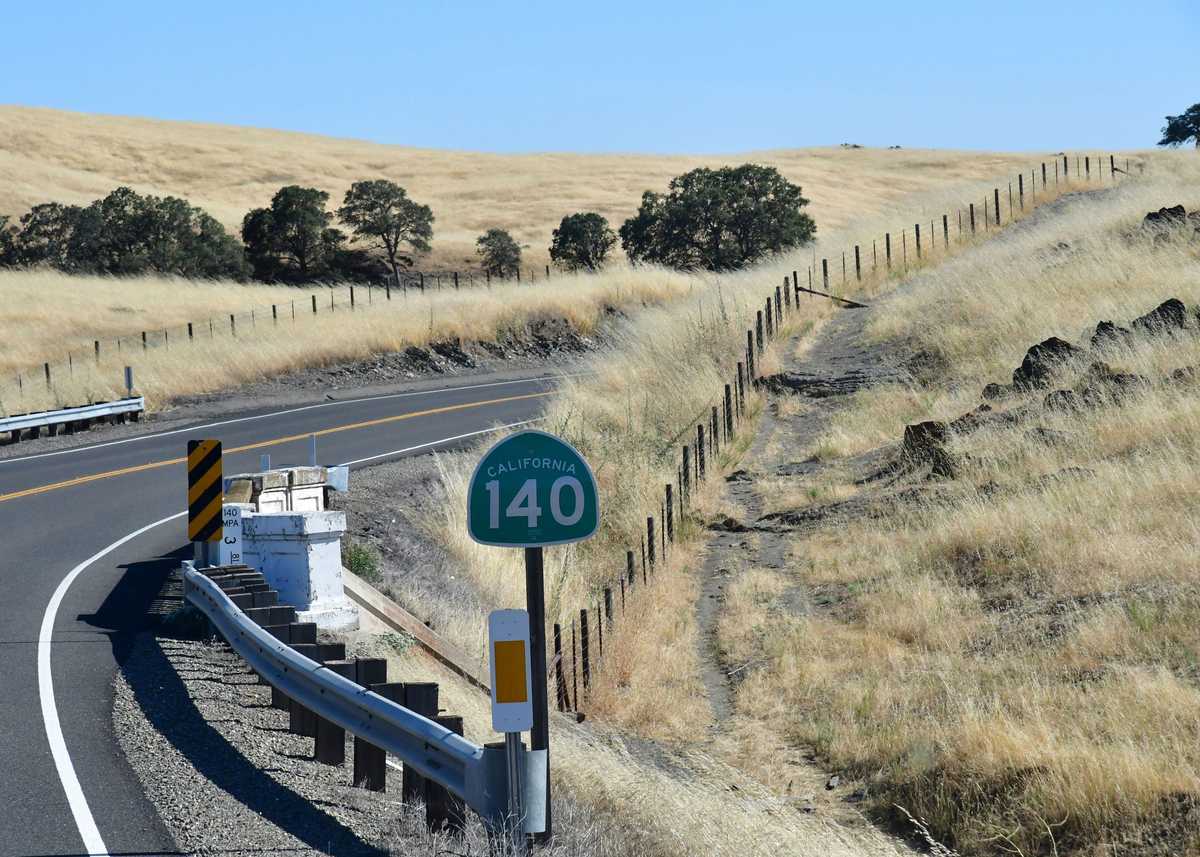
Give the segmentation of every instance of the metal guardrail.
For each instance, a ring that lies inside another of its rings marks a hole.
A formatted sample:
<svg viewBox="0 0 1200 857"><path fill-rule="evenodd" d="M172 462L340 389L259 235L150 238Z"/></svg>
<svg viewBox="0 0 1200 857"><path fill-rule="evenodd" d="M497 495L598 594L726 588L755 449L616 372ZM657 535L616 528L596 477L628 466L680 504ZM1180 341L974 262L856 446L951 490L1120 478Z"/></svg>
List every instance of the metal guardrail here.
<svg viewBox="0 0 1200 857"><path fill-rule="evenodd" d="M265 681L317 715L397 757L421 775L440 784L493 825L503 825L508 809L504 751L481 747L430 720L372 692L300 654L264 630L241 611L214 581L195 569L193 562L183 563L184 599L202 612L227 642ZM526 766L545 765L534 753L527 753Z"/></svg>
<svg viewBox="0 0 1200 857"><path fill-rule="evenodd" d="M129 413L140 413L144 411L144 398L140 396L113 401L51 411L40 412L0 418L0 431L17 431L44 426L57 425Z"/></svg>

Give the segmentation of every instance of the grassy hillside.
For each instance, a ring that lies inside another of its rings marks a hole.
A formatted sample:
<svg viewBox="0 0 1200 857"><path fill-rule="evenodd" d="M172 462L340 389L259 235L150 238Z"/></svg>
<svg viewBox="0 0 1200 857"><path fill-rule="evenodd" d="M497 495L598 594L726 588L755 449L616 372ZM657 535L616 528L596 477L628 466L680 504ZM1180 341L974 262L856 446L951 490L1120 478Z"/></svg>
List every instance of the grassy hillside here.
<svg viewBox="0 0 1200 857"><path fill-rule="evenodd" d="M1162 238L1141 230L1142 215L1165 204L1200 208L1200 160L1190 154L1152 158L1145 177L1102 193L1064 198L1039 214L1036 228L1018 227L956 259L921 273L870 318L866 343L904 360L921 353L913 377L861 391L798 456L814 464L810 474L776 479L785 518L771 519L772 532L791 539L785 568L747 568L731 589L721 640L730 662L749 664L736 695L739 716L783 746L805 747L829 769L858 778L878 809L892 814L896 803L925 819L935 836L967 854L1196 854L1200 848L1200 707L1197 494L1200 338L1200 246L1190 228ZM1031 346L1053 335L1081 348L1052 367L1045 385L982 402L984 385L1007 383ZM1187 305L1185 327L1091 343L1099 321L1124 326L1172 297ZM906 426L924 420L954 421L970 410L975 416L953 423L939 456L905 455L898 447Z"/></svg>
<svg viewBox="0 0 1200 857"><path fill-rule="evenodd" d="M423 266L447 269L475 266L475 238L490 227L505 227L524 245L530 266L544 265L551 232L566 213L596 209L616 227L635 211L644 189L662 190L671 177L692 168L754 161L777 166L789 179L802 185L820 229L835 228L904 197L936 186L1001 175L1035 160L1036 156L947 151L817 148L709 155L673 155L536 153L513 155L423 149L262 129L82 114L0 105L0 213L19 215L37 202L86 203L123 184L141 192L184 196L236 230L248 209L265 205L280 186L299 182L329 191L338 203L352 180L383 177L402 183L414 198L432 206L436 218L433 254Z"/></svg>

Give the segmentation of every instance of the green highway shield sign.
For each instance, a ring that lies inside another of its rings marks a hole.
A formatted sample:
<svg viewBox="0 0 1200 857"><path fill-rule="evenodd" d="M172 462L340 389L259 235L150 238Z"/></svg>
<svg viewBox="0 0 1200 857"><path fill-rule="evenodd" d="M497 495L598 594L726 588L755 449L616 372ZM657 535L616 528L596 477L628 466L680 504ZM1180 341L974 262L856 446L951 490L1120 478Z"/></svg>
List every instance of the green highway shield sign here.
<svg viewBox="0 0 1200 857"><path fill-rule="evenodd" d="M556 436L536 430L525 430L503 439L487 452L476 467L468 489L468 532L472 539L481 544L512 547L535 547L581 541L595 534L599 520L598 491L593 473L580 454L569 444Z"/></svg>

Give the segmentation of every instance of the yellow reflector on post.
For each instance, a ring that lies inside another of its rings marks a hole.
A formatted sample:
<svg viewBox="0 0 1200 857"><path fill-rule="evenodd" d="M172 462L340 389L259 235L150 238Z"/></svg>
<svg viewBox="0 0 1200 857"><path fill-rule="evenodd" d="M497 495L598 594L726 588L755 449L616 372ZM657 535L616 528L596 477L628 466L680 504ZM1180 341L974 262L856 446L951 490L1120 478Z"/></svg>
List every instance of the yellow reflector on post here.
<svg viewBox="0 0 1200 857"><path fill-rule="evenodd" d="M526 646L524 640L508 640L494 642L495 683L495 699L497 703L523 703L528 701L528 690L526 684Z"/></svg>

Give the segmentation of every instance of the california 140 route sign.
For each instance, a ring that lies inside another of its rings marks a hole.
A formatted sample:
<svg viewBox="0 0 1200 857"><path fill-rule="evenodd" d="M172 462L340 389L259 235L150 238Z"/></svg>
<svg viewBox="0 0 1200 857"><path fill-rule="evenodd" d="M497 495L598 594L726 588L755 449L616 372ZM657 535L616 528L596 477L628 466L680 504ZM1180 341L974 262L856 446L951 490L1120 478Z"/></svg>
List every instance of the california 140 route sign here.
<svg viewBox="0 0 1200 857"><path fill-rule="evenodd" d="M535 547L581 541L595 534L599 519L598 493L592 470L572 446L556 436L536 430L525 430L501 440L486 453L475 469L468 490L468 533L474 541L488 545L512 547Z"/></svg>

